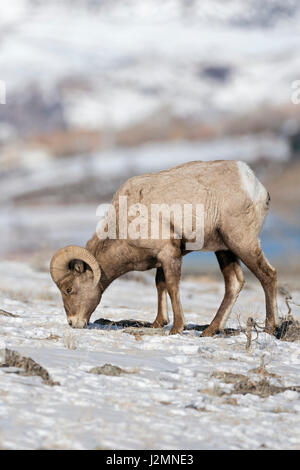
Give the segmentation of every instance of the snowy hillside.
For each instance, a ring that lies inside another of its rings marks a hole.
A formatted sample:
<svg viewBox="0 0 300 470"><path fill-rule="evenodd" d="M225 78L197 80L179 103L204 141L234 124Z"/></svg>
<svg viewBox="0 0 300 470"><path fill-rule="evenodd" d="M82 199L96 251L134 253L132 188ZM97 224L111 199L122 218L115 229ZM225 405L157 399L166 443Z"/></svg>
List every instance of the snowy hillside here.
<svg viewBox="0 0 300 470"><path fill-rule="evenodd" d="M241 332L239 336L200 338L201 332L193 329L186 331L181 335L167 336L170 326L158 335L127 334L132 330L114 326L104 326L92 322L101 317L113 320L131 319L151 321L155 318L156 298L153 275L115 281L104 296L87 329L74 331L67 325L58 292L47 274L35 271L28 266L16 263L1 263L0 277L0 363L5 356L3 349L7 348L32 359L48 371L52 380L61 384L53 386L42 382L42 378L22 375L16 367L0 367L0 448L9 449L276 449L300 449L299 415L300 411L299 392L288 388L300 385L299 376L300 359L299 343L281 341L262 333L253 341L250 350L245 350L246 338ZM219 281L207 278L200 282L184 281L181 289L186 321L189 326L208 324L222 298L223 286ZM263 293L256 281L243 290L228 325L235 328L239 325L237 316L243 325L249 315L261 321L264 316ZM267 383L268 387L260 394L238 390L241 384ZM300 320L300 309L294 306L293 313ZM114 375L103 375L101 367L109 363L105 370ZM280 311L286 312L286 305L280 300ZM294 298L299 303L299 292L293 292ZM88 373L96 366L98 373ZM258 371L263 359L265 368Z"/></svg>
<svg viewBox="0 0 300 470"><path fill-rule="evenodd" d="M28 153L21 150L17 155L16 160L0 158L2 169L0 201L0 222L2 228L0 234L0 257L10 254L21 253L30 256L31 252L46 248L53 249L72 243L84 245L94 232L99 219L96 215L96 209L100 203L109 202L117 188L130 176L156 171L194 160L234 159L247 161L251 164L258 155L267 155L275 161L285 161L288 157L288 147L283 139L263 135L255 137L248 136L197 143L185 142L173 144L150 144L130 149L118 149L68 158L42 160L30 159ZM275 239L279 229L268 231L267 244ZM288 246L292 250L290 243L284 243L285 251ZM278 226L283 226L281 221Z"/></svg>
<svg viewBox="0 0 300 470"><path fill-rule="evenodd" d="M299 204L300 165L298 160L299 108L291 103L291 83L299 78L300 1L296 0L170 0L14 0L0 2L0 81L6 85L6 104L0 105L0 451L1 449L300 449L300 377ZM213 253L190 254L184 262L181 296L187 326L182 335L168 336L172 324L157 330L149 328L157 313L154 272L131 273L115 281L108 289L86 328L78 331L68 327L60 296L49 275L49 261L56 249L73 243L83 246L92 235L100 218L96 214L97 205L109 201L120 185L131 176L165 169L192 160L241 159L250 165L271 194L271 210L261 235L262 249L277 269L279 282L279 316L287 315L286 297L290 294L296 336L287 338L289 322L273 336L265 334L259 326L265 318L265 302L262 288L251 275L235 306L226 330L212 338L201 337L202 330L210 323L223 298L224 284ZM250 347L246 347L245 325L250 316L259 323L252 330Z"/></svg>
<svg viewBox="0 0 300 470"><path fill-rule="evenodd" d="M221 114L238 114L267 104L274 105L290 102L291 84L298 76L300 61L298 52L300 15L299 2L291 1L284 4L276 0L261 2L255 0L222 2L221 0L205 1L170 0L162 3L157 0L97 1L60 1L42 2L30 0L18 0L0 5L0 79L7 82L7 93L12 115L7 115L8 110L1 109L0 120L8 119L18 134L28 132L28 109L36 129L46 130L62 124L95 128L102 126L123 127L151 116L158 111L178 116L210 120ZM45 116L46 123L39 119L41 107Z"/></svg>

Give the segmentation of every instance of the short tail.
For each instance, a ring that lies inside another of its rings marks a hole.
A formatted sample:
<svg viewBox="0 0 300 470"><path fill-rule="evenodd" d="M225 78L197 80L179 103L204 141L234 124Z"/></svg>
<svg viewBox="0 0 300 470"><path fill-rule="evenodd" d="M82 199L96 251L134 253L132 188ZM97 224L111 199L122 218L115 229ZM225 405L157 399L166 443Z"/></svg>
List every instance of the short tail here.
<svg viewBox="0 0 300 470"><path fill-rule="evenodd" d="M271 198L269 192L267 194L266 207L267 211L268 210L270 206Z"/></svg>

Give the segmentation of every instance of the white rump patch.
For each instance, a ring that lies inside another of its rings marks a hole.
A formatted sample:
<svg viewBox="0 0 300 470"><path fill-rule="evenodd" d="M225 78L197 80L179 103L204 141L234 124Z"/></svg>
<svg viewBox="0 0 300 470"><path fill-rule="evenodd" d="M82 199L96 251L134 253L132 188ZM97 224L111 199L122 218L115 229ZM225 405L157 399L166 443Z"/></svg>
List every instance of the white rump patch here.
<svg viewBox="0 0 300 470"><path fill-rule="evenodd" d="M246 191L253 203L262 202L260 203L265 203L267 199L268 195L267 191L263 185L262 185L248 165L245 162L239 161L237 163L240 176L241 180L241 184L242 188Z"/></svg>

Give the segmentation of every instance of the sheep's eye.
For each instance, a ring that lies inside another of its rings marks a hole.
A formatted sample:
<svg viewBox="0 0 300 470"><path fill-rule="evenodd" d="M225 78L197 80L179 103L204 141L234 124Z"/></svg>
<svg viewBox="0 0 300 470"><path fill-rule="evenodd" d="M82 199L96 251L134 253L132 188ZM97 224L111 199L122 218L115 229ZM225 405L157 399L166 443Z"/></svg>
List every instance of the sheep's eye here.
<svg viewBox="0 0 300 470"><path fill-rule="evenodd" d="M70 287L69 287L66 289L66 293L69 294L73 293L72 292L72 288Z"/></svg>

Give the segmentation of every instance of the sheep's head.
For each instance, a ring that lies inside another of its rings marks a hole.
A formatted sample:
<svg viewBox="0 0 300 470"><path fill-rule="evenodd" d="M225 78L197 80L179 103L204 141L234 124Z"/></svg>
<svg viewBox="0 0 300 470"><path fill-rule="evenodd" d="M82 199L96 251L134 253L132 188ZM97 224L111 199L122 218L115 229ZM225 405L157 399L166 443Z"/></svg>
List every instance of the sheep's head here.
<svg viewBox="0 0 300 470"><path fill-rule="evenodd" d="M50 272L53 280L60 290L69 325L75 328L83 328L87 325L92 314L101 300L102 291L100 283L101 271L98 263L95 258L89 251L84 248L76 246L69 246L59 250L52 258L50 268Z"/></svg>

